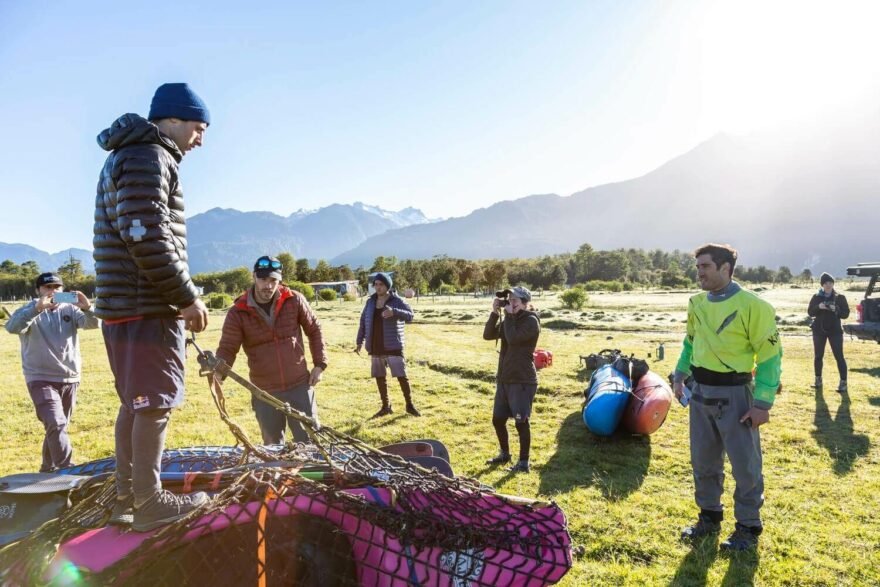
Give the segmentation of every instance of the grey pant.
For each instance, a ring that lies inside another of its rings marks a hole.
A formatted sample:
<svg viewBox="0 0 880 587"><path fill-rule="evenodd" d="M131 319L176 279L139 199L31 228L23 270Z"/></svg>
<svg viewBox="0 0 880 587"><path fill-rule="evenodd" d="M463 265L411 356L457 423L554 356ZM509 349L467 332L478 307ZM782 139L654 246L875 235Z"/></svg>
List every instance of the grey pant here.
<svg viewBox="0 0 880 587"><path fill-rule="evenodd" d="M282 444L284 440L284 433L286 425L290 428L295 442L309 442L309 437L305 430L297 420L288 417L283 413L272 406L252 397L252 407L261 430L263 444ZM287 403L293 408L311 417L317 422L318 420L314 388L305 383L291 389L271 394L276 398Z"/></svg>
<svg viewBox="0 0 880 587"><path fill-rule="evenodd" d="M58 468L66 467L72 464L72 447L68 432L68 428L75 406L78 383L68 383L41 381L32 381L27 384L29 393L35 408L37 416L44 427L45 435L42 447L42 464L39 472L50 472Z"/></svg>
<svg viewBox="0 0 880 587"><path fill-rule="evenodd" d="M160 473L161 469L161 462L168 422L170 418L171 409L150 409L133 411L123 405L119 409L115 429L116 457L116 481L118 498L125 498L133 494L136 506L140 506L161 489Z"/></svg>
<svg viewBox="0 0 880 587"><path fill-rule="evenodd" d="M762 457L759 431L739 421L753 404L753 385L713 386L694 383L690 412L690 437L691 459L695 484L695 501L702 510L722 511L721 499L724 480L724 454L728 455L736 485L734 493L734 515L739 524L754 527L761 527L760 510L764 500L763 493Z"/></svg>

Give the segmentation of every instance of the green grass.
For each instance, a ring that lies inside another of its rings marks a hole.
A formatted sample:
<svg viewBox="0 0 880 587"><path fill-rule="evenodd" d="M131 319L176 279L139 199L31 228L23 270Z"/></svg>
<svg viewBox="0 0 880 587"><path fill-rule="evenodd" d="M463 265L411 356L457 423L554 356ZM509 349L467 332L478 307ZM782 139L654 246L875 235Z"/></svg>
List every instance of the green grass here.
<svg viewBox="0 0 880 587"><path fill-rule="evenodd" d="M333 302L317 306L329 345L330 366L317 391L321 422L377 445L407 439L435 436L447 444L457 473L475 477L504 493L553 499L566 511L575 548L574 566L562 585L880 585L880 454L878 429L880 372L877 344L846 340L845 347L851 371L849 401L830 389L819 395L812 388L812 350L807 328L800 324L811 290L780 288L761 293L776 305L784 338L784 389L762 434L766 496L763 514L766 528L757 553L730 557L719 553L713 542L692 549L678 540L679 529L695 518L685 410L675 405L662 429L649 438L620 436L604 440L588 433L579 416L586 375L579 370L579 357L612 346L644 357L665 341L666 359L651 368L664 375L673 368L684 326L687 292L592 293L584 311L565 311L552 295L535 299L537 308L554 312L546 322L559 321L562 329L544 329L538 346L553 350L554 366L541 372L533 419L532 474L515 476L482 463L497 450L490 421L497 353L495 345L480 338L490 299L425 298L414 303L418 321L407 327L407 353L415 398L423 418L406 417L395 381L389 383L396 414L377 421L367 419L379 406L367 358L352 353L360 304ZM82 338L85 373L71 430L77 462L111 455L117 402L100 334L90 330ZM2 402L0 468L2 474L38 469L42 435L21 376L16 336L0 336L0 398ZM195 358L190 356L186 404L173 417L167 446L232 443L232 437L217 417L204 381L198 380ZM246 391L228 387L228 409L254 439L259 438ZM198 337L201 345L214 349L224 316L213 313L208 331ZM733 479L728 470L725 505L732 514ZM826 361L826 379L837 382L830 351ZM724 526L725 533L733 528L730 516ZM235 365L247 373L244 360Z"/></svg>

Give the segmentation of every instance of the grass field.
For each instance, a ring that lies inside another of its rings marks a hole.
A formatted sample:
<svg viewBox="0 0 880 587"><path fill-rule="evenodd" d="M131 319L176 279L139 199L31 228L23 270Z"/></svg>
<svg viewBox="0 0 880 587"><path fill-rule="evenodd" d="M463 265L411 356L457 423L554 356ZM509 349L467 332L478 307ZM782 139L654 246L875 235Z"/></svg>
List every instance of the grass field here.
<svg viewBox="0 0 880 587"><path fill-rule="evenodd" d="M803 318L812 290L780 288L761 293L778 308L785 352L782 392L762 433L766 498L763 514L766 529L757 552L729 557L720 553L715 542L692 548L678 541L679 530L696 516L689 459L686 409L674 405L665 425L651 437L596 438L583 427L580 410L586 374L579 369L579 356L610 346L645 357L664 341L667 358L651 367L665 376L675 365L683 332L688 292L641 292L593 295L583 311L562 311L554 295L537 296L533 304L545 313L539 346L553 351L554 366L541 372L533 422L532 473L514 476L482 463L498 450L490 421L497 355L495 345L480 338L491 299L423 298L413 304L417 322L407 327L407 354L415 399L423 418L406 416L396 381L388 383L396 414L379 420L367 419L380 407L366 358L352 353L361 303L323 303L317 307L328 343L330 365L318 390L319 414L325 424L378 445L405 439L434 436L448 445L457 474L478 478L505 493L555 500L566 512L575 548L574 565L562 585L880 585L880 431L880 356L877 344L846 340L845 347L851 373L849 396L840 396L831 384L823 394L812 389L812 346ZM1 474L38 470L42 429L34 415L21 373L17 336L0 335L0 386ZM83 335L84 377L71 430L77 463L112 454L113 424L118 404L99 331L88 331ZM173 416L168 447L231 443L233 438L217 416L204 381L198 380L195 359L190 356L186 405ZM259 436L245 390L227 389L229 412L256 440ZM216 313L199 341L204 347L215 348L224 314ZM836 385L836 371L829 351L825 369L826 380ZM732 515L733 479L728 470L725 504ZM731 515L724 523L724 534L733 529ZM518 449L511 425L512 449ZM236 365L246 374L244 360Z"/></svg>

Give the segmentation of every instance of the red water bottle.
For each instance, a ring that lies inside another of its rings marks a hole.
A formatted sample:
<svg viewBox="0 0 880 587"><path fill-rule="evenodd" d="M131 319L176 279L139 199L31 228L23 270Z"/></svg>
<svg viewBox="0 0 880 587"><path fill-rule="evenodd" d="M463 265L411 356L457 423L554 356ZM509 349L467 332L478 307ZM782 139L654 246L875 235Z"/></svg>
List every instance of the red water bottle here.
<svg viewBox="0 0 880 587"><path fill-rule="evenodd" d="M863 323L864 319L863 318L863 307L861 303L860 303L856 306L857 314L857 322L859 323Z"/></svg>

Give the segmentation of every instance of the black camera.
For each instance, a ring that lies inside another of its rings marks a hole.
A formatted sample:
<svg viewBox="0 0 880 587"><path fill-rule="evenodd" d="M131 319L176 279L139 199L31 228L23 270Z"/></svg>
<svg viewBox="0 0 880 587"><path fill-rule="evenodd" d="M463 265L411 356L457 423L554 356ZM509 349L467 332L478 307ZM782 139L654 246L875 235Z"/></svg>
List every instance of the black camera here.
<svg viewBox="0 0 880 587"><path fill-rule="evenodd" d="M502 291L504 292L496 292L496 298L507 301L509 297L510 292L506 291Z"/></svg>

